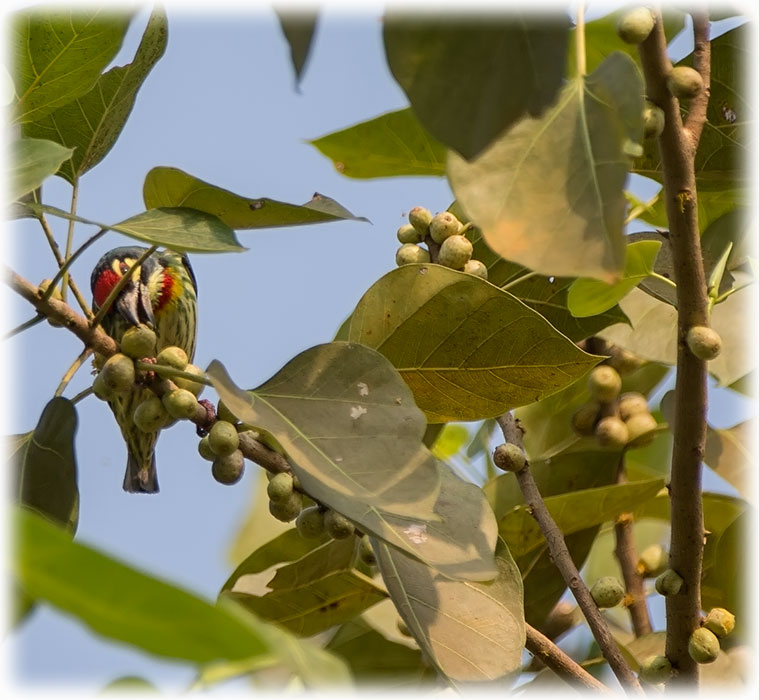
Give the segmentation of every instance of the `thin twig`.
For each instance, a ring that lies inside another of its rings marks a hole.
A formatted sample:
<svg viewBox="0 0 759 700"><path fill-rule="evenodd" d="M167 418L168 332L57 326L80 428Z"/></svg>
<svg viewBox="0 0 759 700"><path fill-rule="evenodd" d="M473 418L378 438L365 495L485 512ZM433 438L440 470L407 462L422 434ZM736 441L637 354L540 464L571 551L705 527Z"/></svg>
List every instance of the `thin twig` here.
<svg viewBox="0 0 759 700"><path fill-rule="evenodd" d="M72 217L68 223L66 251L65 252L65 260L71 256L73 245L75 222L73 218L76 214L79 186L79 179L76 175L72 187L72 194L70 210ZM63 277L62 291L62 299L66 302L66 288L68 279L70 276L68 272Z"/></svg>
<svg viewBox="0 0 759 700"><path fill-rule="evenodd" d="M155 245L147 249L129 268L119 281L113 288L100 308L90 322L93 327L97 326L108 311L118 296L131 279L133 271L137 268L151 255L157 250L157 246Z"/></svg>
<svg viewBox="0 0 759 700"><path fill-rule="evenodd" d="M66 387L76 373L90 355L92 352L91 348L86 347L84 349L71 365L62 378L54 395L56 397L61 396Z"/></svg>
<svg viewBox="0 0 759 700"><path fill-rule="evenodd" d="M506 291L523 282L538 275L538 273L534 271L530 271L520 276L506 284L501 287L502 291Z"/></svg>
<svg viewBox="0 0 759 700"><path fill-rule="evenodd" d="M578 664L547 637L531 626L525 624L526 638L525 648L541 661L559 677L570 685L580 690L590 690L600 692L610 692L610 690Z"/></svg>
<svg viewBox="0 0 759 700"><path fill-rule="evenodd" d="M46 319L46 315L39 313L32 318L21 324L5 334L2 339L7 340L21 332L36 325Z"/></svg>
<svg viewBox="0 0 759 700"><path fill-rule="evenodd" d="M561 531L550 514L540 493L527 463L523 469L515 474L519 486L531 515L536 521L547 543L551 559L561 574L575 598L604 657L617 678L625 689L642 695L642 689L636 676L625 661L605 621L580 575L572 559ZM521 446L522 430L510 412L496 419L503 432L505 440Z"/></svg>
<svg viewBox="0 0 759 700"><path fill-rule="evenodd" d="M97 233L92 236L79 247L71 256L71 257L64 261L58 272L53 279L48 289L45 293L44 298L47 299L52 295L55 285L59 283L63 276L77 258L90 246L94 243L108 231L108 229L100 229Z"/></svg>
<svg viewBox="0 0 759 700"><path fill-rule="evenodd" d="M685 341L689 327L708 324L708 298L700 243L694 159L708 104L708 89L691 101L686 130L681 122L679 101L669 93L665 79L671 67L661 17L659 13L654 30L638 48L648 97L663 110L665 117L664 129L658 140L677 300L678 318L678 348L670 493L671 513L670 566L685 580L679 594L665 597L667 627L665 652L676 671L674 682L692 685L698 682L699 666L688 654L688 639L700 622L701 584L704 538L702 498L702 461L705 451L707 394L705 362L695 357L688 349ZM708 85L710 65L710 44L708 40L708 21L703 13L693 14L695 47L694 66Z"/></svg>

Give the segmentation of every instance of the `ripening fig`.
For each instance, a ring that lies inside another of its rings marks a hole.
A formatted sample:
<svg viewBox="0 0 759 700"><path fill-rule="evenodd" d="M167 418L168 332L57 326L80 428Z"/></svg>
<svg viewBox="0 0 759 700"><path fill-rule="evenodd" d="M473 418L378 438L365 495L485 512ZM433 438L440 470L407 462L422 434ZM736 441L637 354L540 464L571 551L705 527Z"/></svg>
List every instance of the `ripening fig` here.
<svg viewBox="0 0 759 700"><path fill-rule="evenodd" d="M599 403L595 402L590 402L584 404L577 409L573 415L571 420L573 429L579 436L590 436L594 435L595 427L599 417L600 407Z"/></svg>
<svg viewBox="0 0 759 700"><path fill-rule="evenodd" d="M478 260L470 259L464 266L463 271L466 273L471 274L486 280L488 279L488 270L484 263Z"/></svg>
<svg viewBox="0 0 759 700"><path fill-rule="evenodd" d="M226 456L233 453L239 446L239 437L235 426L227 421L217 420L213 425L209 433L209 446L217 456Z"/></svg>
<svg viewBox="0 0 759 700"><path fill-rule="evenodd" d="M650 35L655 23L655 18L651 10L645 7L640 7L629 11L622 15L617 24L617 34L625 43L637 45L641 43Z"/></svg>
<svg viewBox="0 0 759 700"><path fill-rule="evenodd" d="M324 519L325 529L328 535L335 539L344 539L351 536L355 530L354 525L346 518L332 509L328 509L325 514Z"/></svg>
<svg viewBox="0 0 759 700"><path fill-rule="evenodd" d="M278 520L285 522L290 522L296 519L301 512L302 508L302 495L294 490L290 497L284 501L269 501L269 512Z"/></svg>
<svg viewBox="0 0 759 700"><path fill-rule="evenodd" d="M272 477L267 486L267 495L272 502L283 502L290 499L294 490L293 485L293 477L291 473L287 472L280 472Z"/></svg>
<svg viewBox="0 0 759 700"><path fill-rule="evenodd" d="M671 663L667 657L662 654L657 656L650 656L640 665L640 678L647 683L653 685L666 682L672 676L672 667Z"/></svg>
<svg viewBox="0 0 759 700"><path fill-rule="evenodd" d="M708 613L704 621L703 626L708 629L718 637L721 638L727 637L733 630L735 626L735 616L726 609L717 607L719 608L712 608Z"/></svg>
<svg viewBox="0 0 759 700"><path fill-rule="evenodd" d="M445 239L440 247L437 263L456 270L462 270L466 264L471 258L473 251L473 245L464 235L454 235Z"/></svg>
<svg viewBox="0 0 759 700"><path fill-rule="evenodd" d="M201 457L205 460L212 462L216 460L217 456L211 449L209 443L208 439L208 435L203 436L198 443L198 452Z"/></svg>
<svg viewBox="0 0 759 700"><path fill-rule="evenodd" d="M172 377L172 380L178 388L185 389L193 393L194 397L199 397L205 386L203 383L194 381L183 377ZM199 367L193 364L187 364L183 371L185 372L200 377L205 377L205 372Z"/></svg>
<svg viewBox="0 0 759 700"><path fill-rule="evenodd" d="M665 115L662 109L647 100L643 111L644 131L644 138L656 138L662 134L665 124Z"/></svg>
<svg viewBox="0 0 759 700"><path fill-rule="evenodd" d="M624 597L625 591L623 586L617 578L612 576L607 576L599 579L594 583L590 590L591 595L599 608L609 608L614 607L620 603Z"/></svg>
<svg viewBox="0 0 759 700"><path fill-rule="evenodd" d="M433 217L431 212L424 207L418 206L411 209L408 215L410 224L418 231L422 241L427 234Z"/></svg>
<svg viewBox="0 0 759 700"><path fill-rule="evenodd" d="M655 577L661 574L667 569L669 557L668 552L659 544L654 544L645 548L640 554L636 567L636 572L641 576L645 578Z"/></svg>
<svg viewBox="0 0 759 700"><path fill-rule="evenodd" d="M360 539L359 552L359 556L364 563L370 566L376 565L377 561L375 553L369 536L365 535Z"/></svg>
<svg viewBox="0 0 759 700"><path fill-rule="evenodd" d="M114 397L114 393L112 389L105 384L101 373L99 373L95 378L92 386L94 395L101 400L106 401L111 401Z"/></svg>
<svg viewBox="0 0 759 700"><path fill-rule="evenodd" d="M124 393L130 391L134 385L135 377L135 369L133 360L122 353L117 353L108 358L103 367L100 373L103 385L107 387L114 393Z"/></svg>
<svg viewBox="0 0 759 700"><path fill-rule="evenodd" d="M643 366L646 362L641 358L618 345L610 345L607 351L610 355L609 359L605 363L613 368L621 375L627 375Z"/></svg>
<svg viewBox="0 0 759 700"><path fill-rule="evenodd" d="M193 393L185 389L176 389L163 395L162 400L164 406L168 414L172 417L178 419L191 419L196 413L198 406L197 399Z"/></svg>
<svg viewBox="0 0 759 700"><path fill-rule="evenodd" d="M676 595L678 594L683 584L683 579L677 572L671 569L668 569L658 576L655 581L655 588L658 593L663 596Z"/></svg>
<svg viewBox="0 0 759 700"><path fill-rule="evenodd" d="M406 224L397 229L397 239L402 244L416 244L423 241L424 237L412 224Z"/></svg>
<svg viewBox="0 0 759 700"><path fill-rule="evenodd" d="M667 78L667 86L671 94L680 99L690 99L696 97L703 90L704 86L703 80L700 74L694 68L687 66L676 66L672 70Z"/></svg>
<svg viewBox="0 0 759 700"><path fill-rule="evenodd" d="M143 324L128 328L124 333L120 342L121 351L126 355L135 359L141 359L147 357L154 357L156 348L156 335L154 330Z"/></svg>
<svg viewBox="0 0 759 700"><path fill-rule="evenodd" d="M688 644L688 652L692 659L700 664L705 664L714 662L718 657L720 649L719 640L715 634L708 629L700 627L691 634Z"/></svg>
<svg viewBox="0 0 759 700"><path fill-rule="evenodd" d="M656 420L649 412L633 414L625 422L628 432L628 447L642 447L652 443L656 435L654 431L658 425Z"/></svg>
<svg viewBox="0 0 759 700"><path fill-rule="evenodd" d="M300 536L306 539L317 539L323 535L325 530L324 517L324 511L318 506L312 506L302 510L296 520L296 527Z"/></svg>
<svg viewBox="0 0 759 700"><path fill-rule="evenodd" d="M526 456L522 448L513 443L506 443L497 446L494 451L493 458L495 465L501 470L506 471L519 472L526 466Z"/></svg>
<svg viewBox="0 0 759 700"><path fill-rule="evenodd" d="M632 415L643 413L648 413L648 405L646 397L642 394L637 392L627 392L619 396L618 403L618 409L620 417L623 421L627 421Z"/></svg>
<svg viewBox="0 0 759 700"><path fill-rule="evenodd" d="M703 326L693 326L688 331L686 338L687 345L691 352L698 358L706 361L715 359L719 354L721 350L721 339L718 333L709 327Z"/></svg>
<svg viewBox="0 0 759 700"><path fill-rule="evenodd" d="M610 402L615 400L621 389L621 378L617 371L609 365L599 365L590 372L588 379L588 389L592 398L600 402Z"/></svg>
<svg viewBox="0 0 759 700"><path fill-rule="evenodd" d="M238 482L242 478L244 471L244 456L240 450L236 450L230 454L216 457L212 466L212 476L219 483L227 485L232 485Z"/></svg>
<svg viewBox="0 0 759 700"><path fill-rule="evenodd" d="M449 237L458 234L462 227L461 222L450 212L447 211L436 214L431 220L429 226L429 232L431 237L435 243L441 244Z"/></svg>
<svg viewBox="0 0 759 700"><path fill-rule="evenodd" d="M181 348L177 346L169 346L162 349L157 355L156 360L159 365L166 365L179 370L185 370L188 364L188 358L186 352Z"/></svg>
<svg viewBox="0 0 759 700"><path fill-rule="evenodd" d="M396 253L396 263L399 267L407 264L422 263L426 263L430 262L430 256L427 250L415 244L408 243L401 246Z"/></svg>
<svg viewBox="0 0 759 700"><path fill-rule="evenodd" d="M607 416L599 421L595 428L595 435L600 446L621 447L627 444L629 435L627 426L623 421L614 416Z"/></svg>
<svg viewBox="0 0 759 700"><path fill-rule="evenodd" d="M135 426L141 430L147 432L154 432L165 426L170 420L169 416L160 398L156 396L151 396L139 404L135 409L133 417Z"/></svg>

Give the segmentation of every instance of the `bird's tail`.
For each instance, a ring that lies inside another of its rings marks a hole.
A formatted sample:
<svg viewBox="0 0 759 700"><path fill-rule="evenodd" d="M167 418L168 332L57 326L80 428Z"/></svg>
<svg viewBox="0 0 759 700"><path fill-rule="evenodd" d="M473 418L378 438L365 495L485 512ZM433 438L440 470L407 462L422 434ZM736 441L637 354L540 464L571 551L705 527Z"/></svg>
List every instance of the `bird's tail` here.
<svg viewBox="0 0 759 700"><path fill-rule="evenodd" d="M157 493L159 490L156 467L155 457L154 453L150 453L149 463L141 462L137 459L130 449L128 455L128 460L123 485L123 490L132 493Z"/></svg>

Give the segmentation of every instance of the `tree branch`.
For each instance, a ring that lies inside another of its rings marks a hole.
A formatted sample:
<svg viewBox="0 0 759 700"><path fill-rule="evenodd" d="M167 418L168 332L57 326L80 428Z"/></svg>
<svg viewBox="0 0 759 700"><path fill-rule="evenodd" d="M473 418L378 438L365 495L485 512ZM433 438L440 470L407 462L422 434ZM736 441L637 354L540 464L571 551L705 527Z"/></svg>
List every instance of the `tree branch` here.
<svg viewBox="0 0 759 700"><path fill-rule="evenodd" d="M692 13L694 40L693 67L702 77L704 84L704 90L696 97L691 100L688 113L686 117L684 127L690 140L691 150L695 155L706 120L706 115L710 94L710 87L711 57L709 35L709 22L707 12L703 10Z"/></svg>
<svg viewBox="0 0 759 700"><path fill-rule="evenodd" d="M571 686L581 690L589 690L599 692L610 692L610 689L605 686L592 676L556 645L550 639L528 624L525 624L526 640L525 647L557 675Z"/></svg>
<svg viewBox="0 0 759 700"><path fill-rule="evenodd" d="M515 474L518 483L531 514L538 524L546 540L552 561L561 574L575 598L600 648L602 654L625 689L642 695L642 689L636 676L625 661L605 621L580 575L572 559L560 530L551 516L539 491L527 463L523 469ZM506 441L522 446L522 430L511 413L498 417L497 421L503 432Z"/></svg>
<svg viewBox="0 0 759 700"><path fill-rule="evenodd" d="M686 131L680 119L678 100L667 91L666 77L671 67L666 51L666 42L660 14L651 35L638 47L648 95L665 112L665 127L658 140L662 166L664 195L669 226L675 280L677 285L678 335L677 376L675 389L674 436L670 490L671 514L670 566L683 578L684 584L679 594L666 597L667 621L666 654L677 673L676 682L696 683L699 677L698 666L687 652L689 635L699 626L704 532L701 490L702 462L705 448L707 395L706 386L706 364L689 352L685 340L688 329L695 325L708 325L707 293L698 228L694 156L705 117L708 93L693 101ZM697 71L707 70L710 64L710 45L706 38L707 27L701 14L693 18L698 55L694 59Z"/></svg>

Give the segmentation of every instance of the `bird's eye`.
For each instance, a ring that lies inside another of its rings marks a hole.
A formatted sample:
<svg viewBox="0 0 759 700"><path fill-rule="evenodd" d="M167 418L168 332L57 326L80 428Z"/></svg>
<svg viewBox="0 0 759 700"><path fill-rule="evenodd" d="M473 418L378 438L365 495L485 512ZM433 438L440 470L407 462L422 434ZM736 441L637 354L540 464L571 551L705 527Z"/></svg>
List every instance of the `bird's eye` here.
<svg viewBox="0 0 759 700"><path fill-rule="evenodd" d="M124 275L128 272L129 268L129 267L125 262L121 262L119 266L119 269L122 275Z"/></svg>

